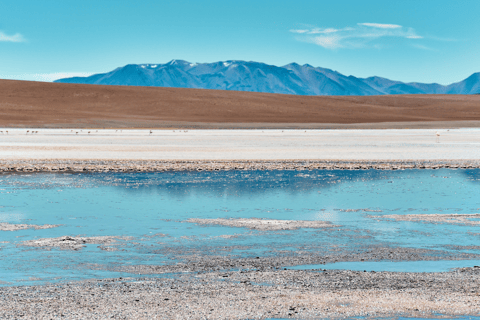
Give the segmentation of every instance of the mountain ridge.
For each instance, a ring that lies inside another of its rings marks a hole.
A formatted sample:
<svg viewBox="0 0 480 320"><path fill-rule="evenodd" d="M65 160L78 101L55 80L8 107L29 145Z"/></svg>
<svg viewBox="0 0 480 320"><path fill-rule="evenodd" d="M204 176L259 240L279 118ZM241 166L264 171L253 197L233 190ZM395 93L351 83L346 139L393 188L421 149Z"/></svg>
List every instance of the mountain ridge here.
<svg viewBox="0 0 480 320"><path fill-rule="evenodd" d="M437 83L402 82L376 76L365 78L358 78L352 75L346 76L336 71L330 69L312 66L308 64L301 65L294 62L281 67L253 61L231 60L208 63L193 63L183 60L174 59L164 64L128 64L106 73L95 74L88 77L79 77L65 78L54 81L60 83L68 83L110 85L145 86L208 89L260 92L318 96L322 95L335 96L347 96L356 95L360 96L402 94L480 94L480 72L474 73L462 81L445 86Z"/></svg>

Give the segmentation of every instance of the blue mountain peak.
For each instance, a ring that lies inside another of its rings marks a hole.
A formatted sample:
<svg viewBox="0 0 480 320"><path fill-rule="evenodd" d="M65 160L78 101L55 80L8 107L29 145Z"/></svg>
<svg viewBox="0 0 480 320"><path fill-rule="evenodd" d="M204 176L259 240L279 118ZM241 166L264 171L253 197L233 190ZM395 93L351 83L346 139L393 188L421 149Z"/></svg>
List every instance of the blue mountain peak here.
<svg viewBox="0 0 480 320"><path fill-rule="evenodd" d="M376 76L365 78L358 78L354 76L346 76L336 71L319 67L314 67L308 64L300 65L294 62L281 67L253 61L231 60L208 63L193 63L183 60L174 59L164 64L129 64L104 74L96 74L89 77L80 77L60 79L54 82L67 83L77 83L111 85L150 86L167 87L194 88L261 92L303 95L374 95L397 94L431 94L435 93L452 94L473 94L480 93L480 73L475 73L463 81L446 86L437 84L405 83Z"/></svg>

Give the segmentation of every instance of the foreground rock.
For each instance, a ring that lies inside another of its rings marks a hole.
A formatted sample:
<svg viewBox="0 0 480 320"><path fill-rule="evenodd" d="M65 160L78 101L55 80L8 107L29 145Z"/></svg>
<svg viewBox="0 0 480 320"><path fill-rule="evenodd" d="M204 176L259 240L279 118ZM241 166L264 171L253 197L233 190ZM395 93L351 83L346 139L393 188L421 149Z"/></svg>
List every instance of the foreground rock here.
<svg viewBox="0 0 480 320"><path fill-rule="evenodd" d="M461 315L478 315L480 308L480 268L466 268L444 273L411 273L332 271L298 271L284 270L198 273L178 275L174 278L145 279L138 281L123 278L40 286L6 287L0 288L0 319L47 319L64 317L70 319L151 319L155 318L170 319L244 319L289 318L310 319L359 316L378 317L410 316L427 317L440 313L448 316Z"/></svg>

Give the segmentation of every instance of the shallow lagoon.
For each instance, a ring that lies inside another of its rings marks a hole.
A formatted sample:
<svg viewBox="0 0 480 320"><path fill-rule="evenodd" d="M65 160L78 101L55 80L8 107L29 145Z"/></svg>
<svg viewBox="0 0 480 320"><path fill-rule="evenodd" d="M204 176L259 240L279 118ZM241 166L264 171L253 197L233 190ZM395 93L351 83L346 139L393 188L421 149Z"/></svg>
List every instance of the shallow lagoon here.
<svg viewBox="0 0 480 320"><path fill-rule="evenodd" d="M439 260L446 252L480 254L480 226L454 223L429 223L418 221L398 221L382 217L386 215L480 213L480 170L441 170L364 171L249 171L79 174L0 174L0 222L41 225L48 224L61 224L56 228L37 230L0 231L0 285L26 284L94 278L136 276L132 273L107 271L119 265L158 265L175 263L192 254L241 257L272 256L299 252L353 252L381 246L430 249L437 251ZM328 221L339 227L324 229L306 229L275 231L263 231L215 225L198 225L184 221L193 218L262 218L288 220L317 220ZM49 249L23 246L23 241L36 239L66 236L112 236L129 237L118 241L113 245L87 244L79 250L62 250L54 247ZM417 271L429 271L430 262L419 266ZM466 260L464 266L472 266L470 262Z"/></svg>

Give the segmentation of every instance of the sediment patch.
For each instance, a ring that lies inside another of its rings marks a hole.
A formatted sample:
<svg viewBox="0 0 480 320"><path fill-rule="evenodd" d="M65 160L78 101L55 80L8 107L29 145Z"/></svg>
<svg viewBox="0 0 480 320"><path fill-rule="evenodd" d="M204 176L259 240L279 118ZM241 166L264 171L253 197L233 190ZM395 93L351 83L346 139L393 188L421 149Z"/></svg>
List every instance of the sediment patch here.
<svg viewBox="0 0 480 320"><path fill-rule="evenodd" d="M110 245L116 243L118 239L130 239L126 237L112 236L83 237L79 237L63 236L56 238L45 238L25 241L21 242L21 245L31 247L38 247L50 249L50 248L55 247L62 249L69 250L78 250L82 248L87 244L97 244L102 245L102 249L106 245Z"/></svg>
<svg viewBox="0 0 480 320"><path fill-rule="evenodd" d="M401 215L395 215L373 216L370 217L380 219L384 218L389 219L393 219L397 221L414 221L430 223L443 223L463 225L474 226L480 225L480 218L480 213L474 214L423 214ZM479 220L470 220L472 219L479 219Z"/></svg>
<svg viewBox="0 0 480 320"><path fill-rule="evenodd" d="M242 218L234 219L236 218L226 219L222 218L214 219L208 219L190 218L184 222L186 222L204 225L219 225L231 227L249 228L249 229L269 231L286 230L295 230L299 228L313 228L318 229L322 228L339 227L330 223L332 222L324 221L289 220L264 219L256 218Z"/></svg>
<svg viewBox="0 0 480 320"><path fill-rule="evenodd" d="M0 225L0 231L13 231L29 229L36 229L34 230L46 229L55 228L60 226L62 225L55 225L47 224L43 225L23 224L12 224L5 222L1 222Z"/></svg>

